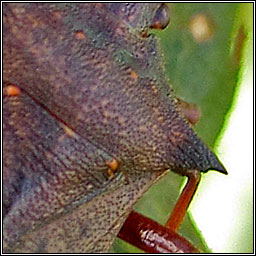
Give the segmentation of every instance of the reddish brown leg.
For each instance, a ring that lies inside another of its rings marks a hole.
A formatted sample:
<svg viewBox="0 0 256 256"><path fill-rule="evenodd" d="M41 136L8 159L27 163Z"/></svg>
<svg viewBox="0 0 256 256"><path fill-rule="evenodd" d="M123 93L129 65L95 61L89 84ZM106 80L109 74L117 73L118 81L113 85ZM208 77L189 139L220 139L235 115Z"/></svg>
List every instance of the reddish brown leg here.
<svg viewBox="0 0 256 256"><path fill-rule="evenodd" d="M199 251L189 242L184 238L175 232L142 215L133 211L132 211L128 217L125 223L119 233L118 237L127 242L135 246L148 253L198 253Z"/></svg>
<svg viewBox="0 0 256 256"><path fill-rule="evenodd" d="M195 170L192 170L187 173L188 179L187 183L182 192L167 222L165 226L169 229L173 231L177 231L183 220L185 216L188 207L198 186L201 177L200 172Z"/></svg>
<svg viewBox="0 0 256 256"><path fill-rule="evenodd" d="M167 222L165 227L150 219L140 214L135 212L131 212L122 228L119 233L118 237L131 244L149 253L193 253L200 252L194 246L183 237L176 233L185 216L188 206L191 201L200 180L200 172L192 170L187 173L188 181L181 194L168 221Z"/></svg>

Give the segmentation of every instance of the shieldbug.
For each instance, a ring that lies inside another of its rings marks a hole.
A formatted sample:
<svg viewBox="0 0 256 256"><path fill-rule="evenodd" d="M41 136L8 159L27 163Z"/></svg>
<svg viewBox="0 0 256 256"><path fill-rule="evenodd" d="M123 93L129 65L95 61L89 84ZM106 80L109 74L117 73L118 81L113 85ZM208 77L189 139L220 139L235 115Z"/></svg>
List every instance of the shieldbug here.
<svg viewBox="0 0 256 256"><path fill-rule="evenodd" d="M166 7L158 3L105 3L66 3L5 3L3 7L4 20L3 24L4 90L4 198L4 252L107 252L138 198L153 184L158 177L170 169L181 175L194 177L211 169L226 173L225 169L214 154L198 137L179 109L177 100L174 96L164 72L161 53L156 38L148 34L149 28L164 28L168 23L168 15ZM175 231L182 219L184 211L176 221L177 214L172 215L169 227ZM186 203L176 209L186 209Z"/></svg>

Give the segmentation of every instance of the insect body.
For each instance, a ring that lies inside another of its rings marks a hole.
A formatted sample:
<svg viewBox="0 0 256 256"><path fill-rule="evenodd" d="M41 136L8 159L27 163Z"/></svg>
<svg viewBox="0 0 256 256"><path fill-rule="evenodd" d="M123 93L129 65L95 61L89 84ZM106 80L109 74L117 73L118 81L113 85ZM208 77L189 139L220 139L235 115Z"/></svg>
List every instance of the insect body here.
<svg viewBox="0 0 256 256"><path fill-rule="evenodd" d="M215 156L198 137L177 108L173 93L165 76L158 42L154 36L148 36L148 31L154 21L154 16L166 11L161 4L94 4L90 3L68 4L9 3L3 6L4 21L3 25L4 31L3 51L4 61L4 176L4 248L6 252L107 252L133 205L155 180L161 174L170 169L184 176L190 170L206 171L210 169L226 172Z"/></svg>

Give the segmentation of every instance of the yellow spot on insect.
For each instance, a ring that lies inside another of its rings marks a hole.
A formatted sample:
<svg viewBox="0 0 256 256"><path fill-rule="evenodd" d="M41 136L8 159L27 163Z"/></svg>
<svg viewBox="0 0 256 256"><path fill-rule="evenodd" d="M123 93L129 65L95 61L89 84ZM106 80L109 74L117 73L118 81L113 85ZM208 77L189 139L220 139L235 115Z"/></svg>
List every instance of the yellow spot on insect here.
<svg viewBox="0 0 256 256"><path fill-rule="evenodd" d="M109 170L108 168L107 173L110 179L112 179L114 177L114 173L110 168Z"/></svg>
<svg viewBox="0 0 256 256"><path fill-rule="evenodd" d="M204 15L202 14L198 14L192 18L189 24L189 28L196 42L201 43L209 40L212 36L213 32L212 25L208 18Z"/></svg>
<svg viewBox="0 0 256 256"><path fill-rule="evenodd" d="M83 31L77 31L75 35L76 39L81 40L82 40L86 39L85 34L84 35Z"/></svg>
<svg viewBox="0 0 256 256"><path fill-rule="evenodd" d="M152 84L152 87L154 94L157 94L158 90L156 86L154 85L156 84Z"/></svg>
<svg viewBox="0 0 256 256"><path fill-rule="evenodd" d="M107 166L113 171L116 171L119 165L118 161L115 159L113 159L107 162Z"/></svg>
<svg viewBox="0 0 256 256"><path fill-rule="evenodd" d="M19 96L21 92L19 88L17 86L13 85L8 85L5 89L5 93L9 96Z"/></svg>
<svg viewBox="0 0 256 256"><path fill-rule="evenodd" d="M136 80L137 80L138 76L136 72L133 70L131 70L130 74L133 79Z"/></svg>
<svg viewBox="0 0 256 256"><path fill-rule="evenodd" d="M75 132L70 128L65 125L62 125L63 128L67 136L68 135L70 137L74 137L75 136Z"/></svg>
<svg viewBox="0 0 256 256"><path fill-rule="evenodd" d="M106 163L109 168L107 171L107 173L109 177L109 178L113 178L115 172L118 168L119 164L117 160L115 159L113 159L111 160Z"/></svg>

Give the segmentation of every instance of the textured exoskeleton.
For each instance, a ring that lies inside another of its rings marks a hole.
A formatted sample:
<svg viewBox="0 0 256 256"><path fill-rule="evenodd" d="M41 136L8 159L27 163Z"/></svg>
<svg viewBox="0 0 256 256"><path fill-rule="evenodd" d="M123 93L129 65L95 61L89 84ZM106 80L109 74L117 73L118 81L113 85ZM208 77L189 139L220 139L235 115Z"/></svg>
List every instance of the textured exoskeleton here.
<svg viewBox="0 0 256 256"><path fill-rule="evenodd" d="M3 111L4 187L3 191L4 219L4 252L107 252L135 202L149 188L159 175L168 169L186 175L187 171L192 169L203 171L214 169L226 172L216 157L198 137L177 108L174 96L164 72L162 57L157 39L147 33L161 5L157 3L112 3L68 3L4 3L3 8L3 60L4 100ZM16 93L10 92L13 87Z"/></svg>

